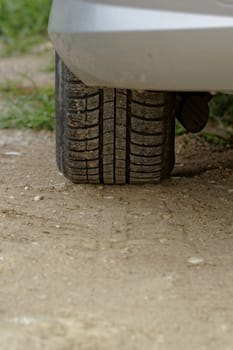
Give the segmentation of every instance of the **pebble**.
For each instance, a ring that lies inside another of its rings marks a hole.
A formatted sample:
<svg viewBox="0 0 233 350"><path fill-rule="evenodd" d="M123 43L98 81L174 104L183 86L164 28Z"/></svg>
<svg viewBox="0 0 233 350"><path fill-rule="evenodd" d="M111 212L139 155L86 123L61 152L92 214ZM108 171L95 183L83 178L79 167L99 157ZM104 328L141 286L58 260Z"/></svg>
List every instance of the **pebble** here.
<svg viewBox="0 0 233 350"><path fill-rule="evenodd" d="M5 152L5 155L10 156L21 156L23 155L19 152L11 151L7 152Z"/></svg>
<svg viewBox="0 0 233 350"><path fill-rule="evenodd" d="M164 277L166 278L165 279L169 282L174 282L175 279L174 276L168 275Z"/></svg>
<svg viewBox="0 0 233 350"><path fill-rule="evenodd" d="M23 318L15 318L14 317L13 322L19 324L26 326L29 326L30 325L35 322L34 321L34 320L30 318L26 317L21 317Z"/></svg>
<svg viewBox="0 0 233 350"><path fill-rule="evenodd" d="M2 256L0 256L0 261L4 261L4 257Z"/></svg>
<svg viewBox="0 0 233 350"><path fill-rule="evenodd" d="M34 197L34 201L40 201L44 199L44 197L40 195Z"/></svg>
<svg viewBox="0 0 233 350"><path fill-rule="evenodd" d="M165 238L163 238L158 241L162 244L168 243L166 242L169 241Z"/></svg>
<svg viewBox="0 0 233 350"><path fill-rule="evenodd" d="M126 253L130 253L130 248L128 247L124 247L126 248L121 249L121 253L126 254Z"/></svg>
<svg viewBox="0 0 233 350"><path fill-rule="evenodd" d="M192 264L193 265L200 265L204 263L204 259L200 257L192 257L188 259L188 263Z"/></svg>

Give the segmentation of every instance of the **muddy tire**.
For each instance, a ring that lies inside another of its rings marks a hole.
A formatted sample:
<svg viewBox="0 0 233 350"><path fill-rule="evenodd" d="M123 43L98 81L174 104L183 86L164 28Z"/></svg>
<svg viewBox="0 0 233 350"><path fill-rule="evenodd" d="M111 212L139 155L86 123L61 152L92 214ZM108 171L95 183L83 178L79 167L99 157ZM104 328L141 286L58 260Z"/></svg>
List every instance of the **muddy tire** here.
<svg viewBox="0 0 233 350"><path fill-rule="evenodd" d="M111 184L135 184L158 183L169 175L174 165L174 116L175 99L173 93L168 93L149 91L134 91L128 90L86 87L77 77L72 74L57 55L56 60L56 135L57 163L61 172L74 183Z"/></svg>

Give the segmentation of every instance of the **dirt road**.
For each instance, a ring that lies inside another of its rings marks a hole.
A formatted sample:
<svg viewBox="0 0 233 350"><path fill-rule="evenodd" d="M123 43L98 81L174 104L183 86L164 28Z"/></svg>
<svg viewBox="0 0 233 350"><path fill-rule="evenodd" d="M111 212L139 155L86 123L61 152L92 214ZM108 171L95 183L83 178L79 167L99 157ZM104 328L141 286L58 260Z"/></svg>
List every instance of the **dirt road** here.
<svg viewBox="0 0 233 350"><path fill-rule="evenodd" d="M75 186L66 181L55 168L53 136L48 133L34 134L30 132L0 131L0 236L0 348L10 350L40 349L72 350L130 350L134 349L157 350L229 350L233 348L233 150L227 150L221 153L186 136L177 140L177 167L173 177L158 186L131 187Z"/></svg>
<svg viewBox="0 0 233 350"><path fill-rule="evenodd" d="M54 157L54 142L52 134L15 131L0 131L0 346L0 350L120 350L233 350L233 150L221 151L187 135L177 139L177 164L173 177L159 186L128 187L74 186L64 179L56 169ZM0 81L19 79L22 85L35 84L41 86L53 84L53 75L46 73L52 54L48 52L43 55L7 58L0 61Z"/></svg>

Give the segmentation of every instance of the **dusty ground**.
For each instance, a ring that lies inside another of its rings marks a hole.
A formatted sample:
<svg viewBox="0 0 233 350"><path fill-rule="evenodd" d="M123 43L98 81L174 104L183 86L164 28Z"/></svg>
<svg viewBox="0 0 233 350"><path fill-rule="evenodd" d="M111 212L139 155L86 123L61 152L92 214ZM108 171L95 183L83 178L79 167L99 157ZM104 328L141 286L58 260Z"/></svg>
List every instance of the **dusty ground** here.
<svg viewBox="0 0 233 350"><path fill-rule="evenodd" d="M38 50L34 55L14 56L10 58L8 57L1 58L0 63L0 82L12 81L19 82L23 86L35 86L35 85L39 87L47 85L53 85L54 75L53 73L48 71L54 59L54 55L49 48L50 45L46 43L45 45L41 46Z"/></svg>
<svg viewBox="0 0 233 350"><path fill-rule="evenodd" d="M34 134L28 131L0 131L0 236L0 348L10 350L38 349L65 350L120 350L188 350L233 350L233 149L222 152L187 136L177 139L177 166L171 179L158 186L131 187L75 186L66 181L58 172L55 165L53 135L49 133Z"/></svg>

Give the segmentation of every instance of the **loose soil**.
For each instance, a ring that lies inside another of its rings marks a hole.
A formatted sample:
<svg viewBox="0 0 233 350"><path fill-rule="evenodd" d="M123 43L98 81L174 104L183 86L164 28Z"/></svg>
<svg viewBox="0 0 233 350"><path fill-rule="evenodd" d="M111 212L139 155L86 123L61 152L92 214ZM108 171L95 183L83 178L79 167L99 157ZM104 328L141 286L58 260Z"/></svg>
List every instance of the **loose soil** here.
<svg viewBox="0 0 233 350"><path fill-rule="evenodd" d="M226 149L221 151L198 138L188 135L177 138L177 165L171 178L156 186L100 186L74 185L60 175L55 165L54 146L54 135L49 132L11 131L0 131L0 238L0 348L10 350L38 349L65 350L111 350L188 350L233 350L233 149Z"/></svg>

